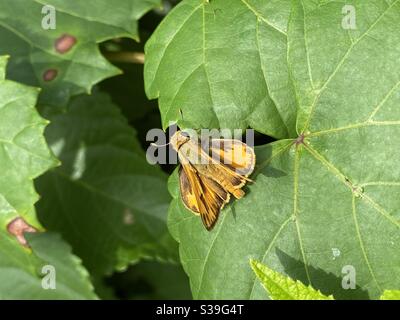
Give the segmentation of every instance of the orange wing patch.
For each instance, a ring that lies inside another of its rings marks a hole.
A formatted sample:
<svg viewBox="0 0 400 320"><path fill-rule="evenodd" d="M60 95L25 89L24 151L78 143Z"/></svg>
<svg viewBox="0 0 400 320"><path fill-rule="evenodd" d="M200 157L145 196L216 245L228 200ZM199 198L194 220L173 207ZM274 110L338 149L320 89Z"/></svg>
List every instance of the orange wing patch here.
<svg viewBox="0 0 400 320"><path fill-rule="evenodd" d="M199 192L200 183L199 182L195 172L190 172L193 171L189 168L185 170L183 164L179 171L180 191L181 197L186 208L191 211L197 215L201 214L200 213L200 206L198 202L199 196L197 193Z"/></svg>
<svg viewBox="0 0 400 320"><path fill-rule="evenodd" d="M253 172L255 164L255 154L253 149L244 143L238 140L228 139L212 139L210 143L210 147L209 154L215 159L219 159L221 163L225 165L233 170L237 173L243 176L247 177Z"/></svg>
<svg viewBox="0 0 400 320"><path fill-rule="evenodd" d="M199 176L195 170L187 166L183 166L179 173L181 190L181 197L186 208L196 214L200 214L203 223L207 230L211 230L214 226L218 218L219 213L227 202L229 202L230 197L229 193L222 188L217 182L205 176Z"/></svg>

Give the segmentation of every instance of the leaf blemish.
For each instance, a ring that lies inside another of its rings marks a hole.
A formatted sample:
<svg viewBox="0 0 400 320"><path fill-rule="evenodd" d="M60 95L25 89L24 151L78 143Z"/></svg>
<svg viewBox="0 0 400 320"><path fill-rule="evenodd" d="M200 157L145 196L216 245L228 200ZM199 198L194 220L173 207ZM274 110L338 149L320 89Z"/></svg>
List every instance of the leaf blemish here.
<svg viewBox="0 0 400 320"><path fill-rule="evenodd" d="M337 248L332 248L333 260L334 260L338 257L339 257L341 253L339 249Z"/></svg>
<svg viewBox="0 0 400 320"><path fill-rule="evenodd" d="M30 225L21 217L18 217L13 220L7 225L7 231L14 236L15 236L19 243L23 246L28 247L28 245L27 241L24 236L24 232L28 232L33 233L38 231Z"/></svg>
<svg viewBox="0 0 400 320"><path fill-rule="evenodd" d="M74 36L68 34L64 34L57 39L56 38L55 44L55 48L58 53L63 54L67 52L76 44L77 40Z"/></svg>
<svg viewBox="0 0 400 320"><path fill-rule="evenodd" d="M43 80L47 82L51 81L55 79L58 73L59 72L55 69L49 69L45 71L43 75Z"/></svg>
<svg viewBox="0 0 400 320"><path fill-rule="evenodd" d="M130 225L134 224L135 220L135 218L133 214L130 209L126 208L123 215L123 223L126 225Z"/></svg>

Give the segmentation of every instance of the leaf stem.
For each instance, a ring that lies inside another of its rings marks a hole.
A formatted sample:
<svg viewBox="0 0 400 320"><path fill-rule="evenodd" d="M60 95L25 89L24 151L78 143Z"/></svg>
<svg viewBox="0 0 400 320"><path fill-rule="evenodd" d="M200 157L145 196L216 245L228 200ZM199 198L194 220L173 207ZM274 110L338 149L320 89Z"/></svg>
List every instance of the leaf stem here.
<svg viewBox="0 0 400 320"><path fill-rule="evenodd" d="M112 62L140 64L144 64L145 58L145 54L142 52L134 52L123 51L119 52L110 52L104 53L104 55L108 60Z"/></svg>

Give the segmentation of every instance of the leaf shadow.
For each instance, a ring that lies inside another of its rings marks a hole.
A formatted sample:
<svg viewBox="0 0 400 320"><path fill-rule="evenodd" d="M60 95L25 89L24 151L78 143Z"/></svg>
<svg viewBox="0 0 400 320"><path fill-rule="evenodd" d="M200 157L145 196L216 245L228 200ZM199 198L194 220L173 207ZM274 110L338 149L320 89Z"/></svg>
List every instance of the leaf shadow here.
<svg viewBox="0 0 400 320"><path fill-rule="evenodd" d="M312 287L319 290L326 295L333 295L336 300L366 300L370 299L368 292L357 285L355 289L347 289L342 288L342 278L330 273L325 272L321 269L308 265L308 269L312 283ZM304 268L304 263L292 257L276 247L276 253L283 267L286 274L292 278L300 281L305 284L309 284Z"/></svg>
<svg viewBox="0 0 400 320"><path fill-rule="evenodd" d="M230 208L232 212L233 217L236 224L236 218L237 216L235 206L233 203L230 207Z"/></svg>
<svg viewBox="0 0 400 320"><path fill-rule="evenodd" d="M112 102L108 95L98 92L90 96L78 96L72 99L65 113L55 113L48 117L52 122L46 130L46 140L63 164L52 170L35 180L35 186L42 198L35 205L39 221L48 230L59 232L71 245L75 254L81 258L86 268L93 274L109 274L118 263L122 265L146 255L168 260L171 252L171 261L176 260L177 254L175 241L169 235L165 221L170 198L168 194L165 175L146 161L145 154L138 142L135 132L126 122L119 110Z"/></svg>
<svg viewBox="0 0 400 320"><path fill-rule="evenodd" d="M272 177L276 178L280 177L288 175L287 174L287 173L281 170L277 169L273 168L275 167L270 166L264 171L266 172L259 172L261 173L267 177Z"/></svg>
<svg viewBox="0 0 400 320"><path fill-rule="evenodd" d="M281 170L275 168L271 165L270 161L272 157L272 148L255 147L256 156L256 160L257 162L254 170L253 177L249 177L255 180L256 180L260 174L261 174L267 177L277 178L288 175L287 174L287 173Z"/></svg>

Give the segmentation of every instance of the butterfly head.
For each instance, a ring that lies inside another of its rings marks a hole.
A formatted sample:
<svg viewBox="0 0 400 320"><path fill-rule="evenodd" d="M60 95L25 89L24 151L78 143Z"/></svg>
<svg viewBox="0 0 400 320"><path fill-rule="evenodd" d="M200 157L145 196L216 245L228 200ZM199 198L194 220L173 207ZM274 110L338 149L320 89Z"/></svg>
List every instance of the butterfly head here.
<svg viewBox="0 0 400 320"><path fill-rule="evenodd" d="M176 151L179 150L180 147L188 141L190 140L190 136L189 133L182 131L177 131L172 137L171 136L170 143L172 146Z"/></svg>

